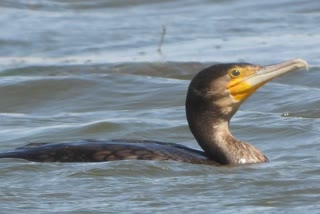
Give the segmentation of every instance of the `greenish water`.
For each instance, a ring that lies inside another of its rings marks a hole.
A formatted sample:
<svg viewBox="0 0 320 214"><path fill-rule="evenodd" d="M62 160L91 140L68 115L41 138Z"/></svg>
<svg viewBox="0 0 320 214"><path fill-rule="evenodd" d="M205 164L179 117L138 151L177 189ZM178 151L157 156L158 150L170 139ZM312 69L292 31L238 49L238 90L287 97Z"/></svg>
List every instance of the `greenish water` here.
<svg viewBox="0 0 320 214"><path fill-rule="evenodd" d="M310 70L291 73L267 84L246 101L232 120L232 131L237 138L253 143L269 157L270 163L235 168L202 166L171 162L122 161L105 163L72 164L52 163L34 163L18 160L0 160L0 201L1 213L207 213L256 213L261 211L269 213L318 213L320 197L320 143L319 59L320 31L318 25L320 6L316 1L270 1L263 3L248 1L81 1L68 2L55 0L37 1L14 0L0 2L0 23L2 27L0 35L0 150L9 150L31 142L56 142L83 139L99 139L122 138L147 139L178 143L195 148L199 148L188 128L184 111L185 94L190 80L196 72L213 63L245 61L264 65L298 57L306 59L310 64ZM160 39L162 23L167 29L161 53L157 51Z"/></svg>

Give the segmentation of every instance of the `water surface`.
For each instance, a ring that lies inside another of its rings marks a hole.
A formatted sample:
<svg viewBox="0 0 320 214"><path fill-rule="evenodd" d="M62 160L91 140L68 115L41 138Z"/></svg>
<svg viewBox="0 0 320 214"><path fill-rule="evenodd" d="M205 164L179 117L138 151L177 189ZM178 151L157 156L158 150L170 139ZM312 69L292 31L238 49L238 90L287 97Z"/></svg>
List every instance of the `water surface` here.
<svg viewBox="0 0 320 214"><path fill-rule="evenodd" d="M317 26L320 15L320 4L315 1L287 0L262 2L250 1L210 0L193 1L101 0L67 2L58 0L15 0L0 2L0 122L0 150L9 150L31 142L57 142L84 139L99 139L122 138L147 139L178 143L195 148L199 148L189 130L185 119L184 104L186 91L190 80L195 73L207 66L219 62L248 62L265 65L299 57L307 60L310 64L309 71L294 72L269 83L254 94L240 109L233 119L231 124L234 135L243 140L253 143L269 157L270 163L237 167L214 167L172 162L123 161L104 163L35 163L19 160L0 160L0 206L3 213L205 213L213 212L226 213L255 213L262 211L269 213L317 213L320 207L319 133L320 129L319 73L320 67L319 59L320 31ZM166 29L163 44L159 47L163 25Z"/></svg>

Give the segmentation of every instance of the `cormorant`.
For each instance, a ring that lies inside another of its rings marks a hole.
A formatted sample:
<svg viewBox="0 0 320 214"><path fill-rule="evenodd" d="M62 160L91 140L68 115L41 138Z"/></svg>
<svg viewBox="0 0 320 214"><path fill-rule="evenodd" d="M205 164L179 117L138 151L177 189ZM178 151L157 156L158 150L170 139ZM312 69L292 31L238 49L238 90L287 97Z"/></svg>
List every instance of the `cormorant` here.
<svg viewBox="0 0 320 214"><path fill-rule="evenodd" d="M229 164L233 165L251 163L256 163L267 162L268 158L254 146L250 144L237 139L232 135L229 129L229 122L231 118L236 112L241 104L260 87L272 79L288 72L303 68L308 68L307 62L302 59L295 59L277 64L265 66L254 65L247 63L235 63L217 64L200 71L192 80L189 86L185 104L187 120L191 131L197 141L203 150L201 151L177 144L145 140L108 140L104 141L92 140L83 140L76 142L52 143L33 143L11 151L0 153L0 158L18 158L38 162L93 162L110 161L130 159L135 160L171 160L196 164L225 165Z"/></svg>

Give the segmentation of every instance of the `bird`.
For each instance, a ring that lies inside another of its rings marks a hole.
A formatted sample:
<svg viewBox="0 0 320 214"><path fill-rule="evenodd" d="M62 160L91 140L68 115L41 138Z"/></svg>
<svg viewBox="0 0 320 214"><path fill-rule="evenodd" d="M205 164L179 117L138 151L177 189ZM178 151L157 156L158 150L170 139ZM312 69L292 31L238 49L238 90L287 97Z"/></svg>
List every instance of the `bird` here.
<svg viewBox="0 0 320 214"><path fill-rule="evenodd" d="M120 139L100 140L81 140L72 142L32 143L26 145L9 151L0 152L0 158L16 158L36 162L95 162L129 160L142 160L175 161L196 164L203 164L216 166L250 164L269 162L268 158L257 148L253 145L243 141L239 140L232 135L230 129L230 120L237 111L242 103L259 88L271 80L286 73L300 69L308 69L308 64L304 59L297 58L275 64L263 66L247 63L221 63L210 66L195 74L188 87L185 104L186 116L190 130L202 150L195 149L179 144L149 140Z"/></svg>

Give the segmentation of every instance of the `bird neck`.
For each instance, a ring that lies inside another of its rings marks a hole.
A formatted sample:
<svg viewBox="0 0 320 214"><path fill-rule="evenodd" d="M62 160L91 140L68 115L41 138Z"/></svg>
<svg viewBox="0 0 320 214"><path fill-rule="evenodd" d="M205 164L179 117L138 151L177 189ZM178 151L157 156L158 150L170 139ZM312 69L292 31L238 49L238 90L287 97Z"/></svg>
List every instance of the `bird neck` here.
<svg viewBox="0 0 320 214"><path fill-rule="evenodd" d="M236 164L257 163L264 162L268 161L267 157L259 150L254 146L248 143L241 141L237 139L231 134L228 121L221 121L218 123L207 124L211 127L211 131L206 133L202 133L202 141L197 141L205 151L207 153L208 157L222 164Z"/></svg>
<svg viewBox="0 0 320 214"><path fill-rule="evenodd" d="M189 127L195 138L205 152L209 159L211 159L221 164L233 164L256 163L264 162L268 161L267 157L255 147L249 143L243 142L234 138L229 129L229 121L233 115L231 114L227 115L223 113L223 109L212 102L208 102L202 99L195 99L195 95L190 97L187 97L186 106L187 119L189 124Z"/></svg>

